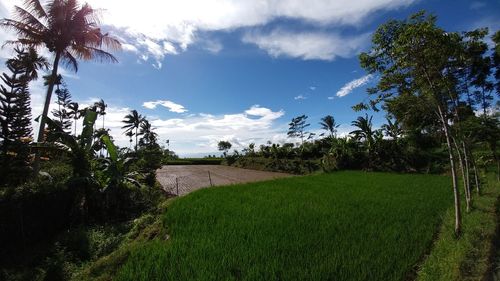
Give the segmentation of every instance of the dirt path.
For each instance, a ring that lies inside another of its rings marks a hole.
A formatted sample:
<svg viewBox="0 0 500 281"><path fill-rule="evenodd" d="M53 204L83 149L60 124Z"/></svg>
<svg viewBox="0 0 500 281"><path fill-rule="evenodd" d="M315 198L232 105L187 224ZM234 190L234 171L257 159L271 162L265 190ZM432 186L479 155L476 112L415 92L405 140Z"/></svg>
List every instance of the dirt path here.
<svg viewBox="0 0 500 281"><path fill-rule="evenodd" d="M165 190L172 194L184 195L198 189L213 186L227 185L239 183L246 183L293 176L289 174L263 171L251 170L219 165L173 165L171 166L164 166L157 171L157 178Z"/></svg>

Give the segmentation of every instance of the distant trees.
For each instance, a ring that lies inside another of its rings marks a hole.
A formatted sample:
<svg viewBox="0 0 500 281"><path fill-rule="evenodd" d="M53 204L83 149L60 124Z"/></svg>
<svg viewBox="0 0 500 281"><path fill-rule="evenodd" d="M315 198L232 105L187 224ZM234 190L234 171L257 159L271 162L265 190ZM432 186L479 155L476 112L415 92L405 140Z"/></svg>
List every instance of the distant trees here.
<svg viewBox="0 0 500 281"><path fill-rule="evenodd" d="M138 139L139 133L138 131L144 118L142 115L137 112L137 110L133 110L128 114L126 115L124 120L122 121L126 124L121 128L126 130L125 131L125 135L126 134L132 138L132 136L135 136L135 149L133 149L137 152Z"/></svg>
<svg viewBox="0 0 500 281"><path fill-rule="evenodd" d="M77 121L82 115L82 111L80 108L78 103L76 102L70 102L67 107L68 107L68 116L73 119L74 136L75 135L76 137L77 131Z"/></svg>
<svg viewBox="0 0 500 281"><path fill-rule="evenodd" d="M99 116L102 116L102 128L104 128L105 124L105 119L107 104L103 101L105 100L101 99L99 101L95 103L97 110Z"/></svg>
<svg viewBox="0 0 500 281"><path fill-rule="evenodd" d="M218 150L223 152L224 157L227 157L227 152L231 149L232 145L229 141L219 141L218 144Z"/></svg>
<svg viewBox="0 0 500 281"><path fill-rule="evenodd" d="M56 120L64 131L71 131L72 122L70 112L70 105L72 102L70 92L62 80L61 83L56 84L56 88L55 92L57 97L56 105L57 103L58 107L52 111L53 115L58 119Z"/></svg>
<svg viewBox="0 0 500 281"><path fill-rule="evenodd" d="M319 123L322 129L328 132L331 138L336 137L337 129L340 125L336 123L336 122L333 116L329 115L327 115L321 119L321 122Z"/></svg>
<svg viewBox="0 0 500 281"><path fill-rule="evenodd" d="M30 94L28 85L30 81L37 79L39 70L47 68L48 64L44 58L39 56L33 48L27 49L15 48L16 57L7 60L6 65L11 74L5 73L1 76L2 85L0 85L0 137L2 140L1 146L2 170L1 181L9 181L12 183L18 183L26 179L29 172L29 163L30 149L28 145L32 140Z"/></svg>
<svg viewBox="0 0 500 281"><path fill-rule="evenodd" d="M304 143L304 139L308 133L305 129L311 125L307 122L307 120L308 116L304 115L302 115L292 119L292 120L289 124L289 129L287 135L290 137L297 137L301 139L302 144Z"/></svg>

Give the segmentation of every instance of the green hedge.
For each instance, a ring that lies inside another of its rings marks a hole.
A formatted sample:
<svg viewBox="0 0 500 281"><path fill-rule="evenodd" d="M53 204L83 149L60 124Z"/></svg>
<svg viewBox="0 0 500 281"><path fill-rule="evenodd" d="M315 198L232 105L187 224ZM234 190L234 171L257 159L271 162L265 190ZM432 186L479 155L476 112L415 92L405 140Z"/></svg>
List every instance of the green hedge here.
<svg viewBox="0 0 500 281"><path fill-rule="evenodd" d="M169 160L164 162L165 165L220 165L224 159L220 158L184 158L186 159Z"/></svg>
<svg viewBox="0 0 500 281"><path fill-rule="evenodd" d="M243 168L258 170L270 171L277 172L283 172L297 174L306 174L315 172L321 170L321 160L312 160L290 159L277 159L258 157L242 157L238 158L232 166Z"/></svg>

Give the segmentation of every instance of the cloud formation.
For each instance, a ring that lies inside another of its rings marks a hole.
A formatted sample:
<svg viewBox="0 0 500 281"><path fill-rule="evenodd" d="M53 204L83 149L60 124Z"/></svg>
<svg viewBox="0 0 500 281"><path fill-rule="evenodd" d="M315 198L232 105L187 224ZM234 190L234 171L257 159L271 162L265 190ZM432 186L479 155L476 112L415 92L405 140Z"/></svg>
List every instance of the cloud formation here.
<svg viewBox="0 0 500 281"><path fill-rule="evenodd" d="M169 109L170 112L181 113L187 112L188 111L185 107L181 105L168 100L158 100L156 101L152 101L144 102L142 106L148 109L154 109L159 105Z"/></svg>
<svg viewBox="0 0 500 281"><path fill-rule="evenodd" d="M295 100L304 100L308 98L302 95L297 95L299 96L295 96L294 99Z"/></svg>
<svg viewBox="0 0 500 281"><path fill-rule="evenodd" d="M318 32L309 32L297 33L280 30L275 30L270 33L251 32L246 34L243 38L243 42L255 44L273 57L278 57L283 56L295 58L300 58L306 60L333 60L337 57L349 57L353 55L369 42L370 35L367 33L353 37L344 37L337 34Z"/></svg>
<svg viewBox="0 0 500 281"><path fill-rule="evenodd" d="M371 73L360 78L351 81L344 85L336 94L337 97L343 97L351 93L353 90L366 84L374 77ZM330 97L329 97L329 99L334 99Z"/></svg>
<svg viewBox="0 0 500 281"><path fill-rule="evenodd" d="M138 49L148 53L148 57L153 57L158 61L168 54L175 54L185 50L198 40L197 33L201 31L228 31L240 28L263 26L279 18L283 18L310 23L319 27L327 25L358 25L370 15L378 11L387 10L392 10L409 5L418 0L358 0L354 1L344 0L333 1L329 0L268 0L264 1L246 0L168 0L164 1L148 0L143 0L139 3L131 1L113 0L87 0L92 6L103 10L103 23L113 27L127 39L126 43L133 45ZM215 45L207 48L212 51L221 50L219 46ZM332 59L328 52L318 56ZM171 44L174 48L165 48L164 43ZM307 58L307 53L302 55ZM4 2L9 0L0 0Z"/></svg>

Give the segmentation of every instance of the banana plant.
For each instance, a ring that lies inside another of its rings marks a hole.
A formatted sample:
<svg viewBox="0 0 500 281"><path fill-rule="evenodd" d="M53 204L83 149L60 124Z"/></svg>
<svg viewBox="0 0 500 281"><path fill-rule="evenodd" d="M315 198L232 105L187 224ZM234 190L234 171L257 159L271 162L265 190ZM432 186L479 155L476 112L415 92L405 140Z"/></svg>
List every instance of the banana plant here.
<svg viewBox="0 0 500 281"><path fill-rule="evenodd" d="M92 144L94 125L97 118L97 111L90 109L84 110L84 116L82 132L79 136L74 136L65 132L61 126L55 121L46 117L45 121L49 128L49 133L46 139L50 142L54 142L55 145L67 152L71 160L73 171L73 176L91 178L92 174L91 165L91 160L93 156Z"/></svg>
<svg viewBox="0 0 500 281"><path fill-rule="evenodd" d="M100 170L103 171L104 175L102 182L105 190L110 187L115 187L123 185L123 183L128 182L140 187L140 183L135 179L141 176L141 174L137 172L129 172L129 166L133 163L135 159L130 157L123 157L118 153L118 149L113 142L108 134L101 135L101 140L104 145L105 146L109 156L109 158L103 158L99 159L100 163Z"/></svg>

